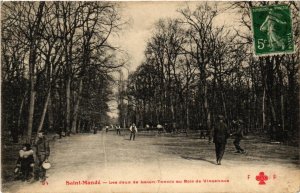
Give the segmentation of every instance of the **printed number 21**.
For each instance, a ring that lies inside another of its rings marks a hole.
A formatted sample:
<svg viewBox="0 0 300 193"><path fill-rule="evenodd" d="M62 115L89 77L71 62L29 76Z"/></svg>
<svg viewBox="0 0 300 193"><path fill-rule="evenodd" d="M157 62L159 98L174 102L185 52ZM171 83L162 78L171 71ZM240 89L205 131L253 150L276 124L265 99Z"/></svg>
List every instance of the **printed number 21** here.
<svg viewBox="0 0 300 193"><path fill-rule="evenodd" d="M258 49L263 49L265 47L265 43L264 39L258 39Z"/></svg>

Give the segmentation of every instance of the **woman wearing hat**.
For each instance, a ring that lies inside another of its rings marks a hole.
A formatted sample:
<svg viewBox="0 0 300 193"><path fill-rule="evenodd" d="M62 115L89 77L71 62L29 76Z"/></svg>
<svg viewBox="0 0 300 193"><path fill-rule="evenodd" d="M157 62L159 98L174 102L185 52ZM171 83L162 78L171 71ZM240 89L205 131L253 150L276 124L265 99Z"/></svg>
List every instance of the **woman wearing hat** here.
<svg viewBox="0 0 300 193"><path fill-rule="evenodd" d="M224 117L221 115L219 115L218 118L219 121L218 122L214 128L212 134L213 132L213 141L215 144L216 157L217 165L221 165L221 161L225 151L225 147L227 142L227 139L230 135L228 131L227 126L224 121Z"/></svg>
<svg viewBox="0 0 300 193"><path fill-rule="evenodd" d="M33 151L30 144L26 143L27 144L23 144L23 146L21 150L19 152L19 157L17 163L17 168L20 168L21 175L22 179L22 181L29 180L30 180L31 175L33 171L34 163Z"/></svg>

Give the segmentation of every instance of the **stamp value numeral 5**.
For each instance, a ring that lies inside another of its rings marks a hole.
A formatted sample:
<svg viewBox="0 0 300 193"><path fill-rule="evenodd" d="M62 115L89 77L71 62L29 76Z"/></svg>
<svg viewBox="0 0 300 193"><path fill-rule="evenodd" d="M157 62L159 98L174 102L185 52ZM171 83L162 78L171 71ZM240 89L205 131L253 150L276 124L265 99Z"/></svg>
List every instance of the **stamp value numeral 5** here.
<svg viewBox="0 0 300 193"><path fill-rule="evenodd" d="M257 48L260 49L264 49L265 47L266 42L267 44L267 40L263 39L258 39L258 40Z"/></svg>

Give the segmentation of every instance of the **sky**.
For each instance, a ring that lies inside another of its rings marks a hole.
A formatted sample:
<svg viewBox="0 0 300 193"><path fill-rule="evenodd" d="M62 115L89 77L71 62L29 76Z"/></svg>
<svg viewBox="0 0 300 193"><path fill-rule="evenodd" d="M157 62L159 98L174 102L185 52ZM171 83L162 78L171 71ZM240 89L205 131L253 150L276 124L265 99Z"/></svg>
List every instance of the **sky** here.
<svg viewBox="0 0 300 193"><path fill-rule="evenodd" d="M133 71L140 65L144 58L144 51L146 47L147 42L151 37L151 33L154 29L154 25L160 18L164 18L177 17L179 14L175 11L184 3L172 2L121 2L121 7L122 11L121 14L124 19L129 21L129 24L117 35L119 36L114 36L111 40L113 44L119 46L122 50L126 51L129 57L128 70L124 69L123 70L125 77L127 77L129 72ZM110 112L107 114L111 117L117 117L118 113L116 101L112 101L108 103L110 107Z"/></svg>
<svg viewBox="0 0 300 193"><path fill-rule="evenodd" d="M122 13L125 17L129 19L129 26L125 30L121 32L119 40L119 44L127 51L131 59L130 64L130 69L133 70L141 63L144 57L144 51L148 40L151 36L151 31L153 31L154 25L160 18L174 17L179 14L175 11L178 7L178 3L168 2L170 3L164 2L165 3L157 2L128 2L123 4L124 8Z"/></svg>
<svg viewBox="0 0 300 193"><path fill-rule="evenodd" d="M177 10L184 7L188 4L192 8L196 5L203 2L173 2L159 2L120 2L122 8L121 14L123 18L129 21L129 24L120 32L118 36L114 36L112 41L119 46L128 53L130 59L129 64L129 70L134 71L138 65L140 65L144 57L144 52L147 42L151 37L151 33L154 29L154 25L159 19L164 18L173 18L181 16L177 11ZM227 11L219 16L217 20L219 24L224 24L228 25L233 24L233 15ZM223 7L226 5L223 3L218 6Z"/></svg>
<svg viewBox="0 0 300 193"><path fill-rule="evenodd" d="M123 70L125 78L126 76L127 78L128 72L133 72L142 62L144 58L144 51L146 47L147 42L151 37L151 35L154 30L154 26L156 22L160 19L167 18L175 18L181 15L176 11L180 8L184 8L187 4L193 11L193 7L200 3L205 3L203 2L177 2L158 2L120 2L121 12L122 18L129 21L129 24L123 28L121 32L117 35L118 36L114 35L110 42L119 47L123 50L126 51L129 57L128 68ZM218 16L216 20L218 25L223 25L230 26L234 25L236 15L231 13L233 11L228 10ZM111 111L109 114L112 117L116 117L117 113L116 106L117 106L116 102L109 103ZM223 8L226 6L224 2L218 5L219 8Z"/></svg>

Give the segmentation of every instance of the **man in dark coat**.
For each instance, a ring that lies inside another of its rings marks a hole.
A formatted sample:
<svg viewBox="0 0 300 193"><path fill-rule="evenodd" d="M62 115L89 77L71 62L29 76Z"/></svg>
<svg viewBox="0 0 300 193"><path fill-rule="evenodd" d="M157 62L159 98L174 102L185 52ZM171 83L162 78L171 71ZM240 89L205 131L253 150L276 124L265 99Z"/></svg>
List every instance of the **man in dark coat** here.
<svg viewBox="0 0 300 193"><path fill-rule="evenodd" d="M225 147L227 142L227 139L230 135L226 125L224 121L224 117L221 115L218 116L219 121L218 122L215 126L212 133L213 133L213 141L215 144L216 157L217 165L221 165L221 161L225 151Z"/></svg>
<svg viewBox="0 0 300 193"><path fill-rule="evenodd" d="M50 154L50 149L48 140L46 139L44 131L42 131L42 130L38 132L38 137L36 143L35 141L36 153L36 159L37 165L35 179L37 180L41 179L42 182L46 180L46 171L42 166L42 165L44 162L48 162L48 158Z"/></svg>
<svg viewBox="0 0 300 193"><path fill-rule="evenodd" d="M236 130L234 134L233 134L235 137L235 139L233 143L237 151L235 152L238 153L245 153L244 148L243 150L240 146L240 141L242 140L243 136L243 128L242 126L243 122L242 120L238 120Z"/></svg>

